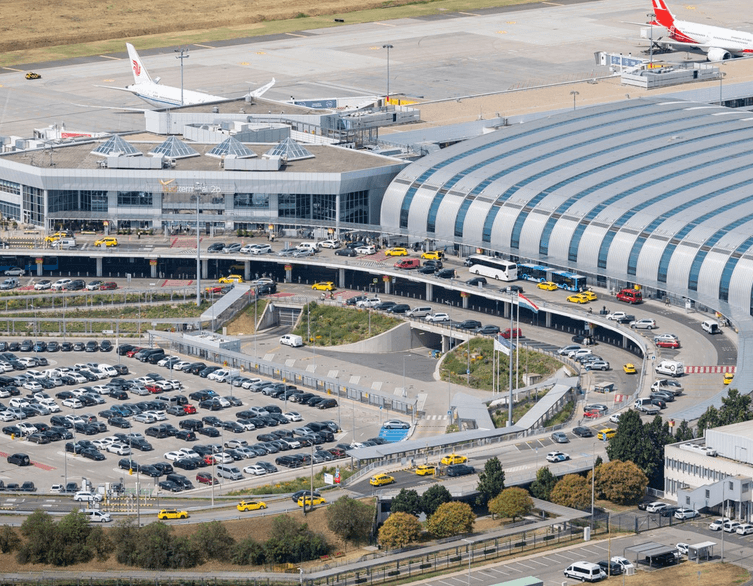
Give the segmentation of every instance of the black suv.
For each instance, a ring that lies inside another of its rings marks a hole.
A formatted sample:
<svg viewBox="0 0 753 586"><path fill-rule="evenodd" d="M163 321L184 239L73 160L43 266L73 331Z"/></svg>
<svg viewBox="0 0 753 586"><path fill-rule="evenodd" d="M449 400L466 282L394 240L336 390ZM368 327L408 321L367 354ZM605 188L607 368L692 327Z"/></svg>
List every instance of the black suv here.
<svg viewBox="0 0 753 586"><path fill-rule="evenodd" d="M474 330L478 329L482 327L481 321L476 320L468 319L470 320L465 320L455 325L456 329Z"/></svg>
<svg viewBox="0 0 753 586"><path fill-rule="evenodd" d="M467 475L475 473L475 468L471 466L464 464L456 464L448 466L446 472L448 477L454 477Z"/></svg>

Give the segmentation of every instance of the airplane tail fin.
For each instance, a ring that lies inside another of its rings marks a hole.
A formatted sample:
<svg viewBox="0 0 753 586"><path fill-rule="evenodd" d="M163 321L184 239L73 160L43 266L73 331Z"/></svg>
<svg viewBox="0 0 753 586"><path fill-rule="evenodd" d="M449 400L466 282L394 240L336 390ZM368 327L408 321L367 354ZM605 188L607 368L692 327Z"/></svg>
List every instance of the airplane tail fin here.
<svg viewBox="0 0 753 586"><path fill-rule="evenodd" d="M260 97L265 93L272 87L277 83L274 77L270 82L265 85L254 90L249 92L245 97L251 97L255 98Z"/></svg>
<svg viewBox="0 0 753 586"><path fill-rule="evenodd" d="M654 12L656 16L655 20L650 24L658 24L668 29L673 27L675 19L664 0L652 0Z"/></svg>
<svg viewBox="0 0 753 586"><path fill-rule="evenodd" d="M126 43L132 70L134 76L135 84L142 84L153 83L152 79L151 79L136 50L132 44Z"/></svg>

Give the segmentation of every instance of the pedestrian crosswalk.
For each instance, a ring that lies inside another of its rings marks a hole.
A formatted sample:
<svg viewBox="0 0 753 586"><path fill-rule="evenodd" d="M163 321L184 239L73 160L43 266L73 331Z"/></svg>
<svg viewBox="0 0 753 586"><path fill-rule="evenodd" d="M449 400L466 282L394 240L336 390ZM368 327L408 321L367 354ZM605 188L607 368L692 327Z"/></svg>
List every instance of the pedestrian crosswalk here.
<svg viewBox="0 0 753 586"><path fill-rule="evenodd" d="M428 415L424 417L424 420L431 421L443 420L447 420L449 418L447 414L443 414L445 415Z"/></svg>

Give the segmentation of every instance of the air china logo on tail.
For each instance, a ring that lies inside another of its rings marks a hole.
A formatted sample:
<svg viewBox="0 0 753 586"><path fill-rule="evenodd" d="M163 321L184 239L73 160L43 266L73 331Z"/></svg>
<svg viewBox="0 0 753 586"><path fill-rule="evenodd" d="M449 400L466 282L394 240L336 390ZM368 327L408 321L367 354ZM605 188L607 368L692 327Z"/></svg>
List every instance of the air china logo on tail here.
<svg viewBox="0 0 753 586"><path fill-rule="evenodd" d="M139 61L134 60L132 60L133 69L136 76L140 76L141 71L141 67L138 62Z"/></svg>

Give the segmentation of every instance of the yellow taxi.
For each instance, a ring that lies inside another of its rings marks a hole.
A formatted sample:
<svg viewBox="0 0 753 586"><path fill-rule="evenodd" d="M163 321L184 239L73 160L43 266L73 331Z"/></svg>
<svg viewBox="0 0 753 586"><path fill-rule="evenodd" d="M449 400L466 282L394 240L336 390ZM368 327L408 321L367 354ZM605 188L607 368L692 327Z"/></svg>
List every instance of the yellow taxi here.
<svg viewBox="0 0 753 586"><path fill-rule="evenodd" d="M588 290L587 290L580 292L580 295L584 296L588 301L594 301L598 299L597 295L592 291Z"/></svg>
<svg viewBox="0 0 753 586"><path fill-rule="evenodd" d="M57 232L56 233L49 235L45 237L44 241L50 243L55 242L60 239L67 236L67 233Z"/></svg>
<svg viewBox="0 0 753 586"><path fill-rule="evenodd" d="M615 429L611 428L606 428L601 430L597 434L597 439L602 440L608 440L614 437L617 433Z"/></svg>
<svg viewBox="0 0 753 586"><path fill-rule="evenodd" d="M236 507L240 512L247 511L251 511L265 509L267 508L267 504L262 501L241 501Z"/></svg>
<svg viewBox="0 0 753 586"><path fill-rule="evenodd" d="M380 473L370 478L369 483L373 486L380 486L394 483L395 481L394 477L388 475L384 473Z"/></svg>
<svg viewBox="0 0 753 586"><path fill-rule="evenodd" d="M588 303L589 300L583 295L579 293L578 294L574 294L567 297L566 300L569 302L574 303L578 303L582 304L584 303Z"/></svg>
<svg viewBox="0 0 753 586"><path fill-rule="evenodd" d="M309 507L321 504L326 504L326 500L322 497L318 496L313 497L313 501L311 496L300 496L297 502L298 506L301 507L305 506Z"/></svg>
<svg viewBox="0 0 753 586"><path fill-rule="evenodd" d="M222 277L217 281L222 284L238 283L242 283L245 281L241 275L234 274Z"/></svg>
<svg viewBox="0 0 753 586"><path fill-rule="evenodd" d="M558 288L556 284L550 281L544 281L537 284L537 288L544 290L551 291L557 290Z"/></svg>
<svg viewBox="0 0 753 586"><path fill-rule="evenodd" d="M103 246L109 247L118 246L118 240L113 237L104 237L95 241L94 246L100 246L105 245Z"/></svg>
<svg viewBox="0 0 753 586"><path fill-rule="evenodd" d="M725 373L724 376L723 381L724 385L728 385L733 381L734 377L734 373Z"/></svg>
<svg viewBox="0 0 753 586"><path fill-rule="evenodd" d="M426 465L421 465L417 467L416 472L417 475L425 476L426 475L435 475L436 471L436 467L431 464L424 464Z"/></svg>
<svg viewBox="0 0 753 586"><path fill-rule="evenodd" d="M626 374L637 374L637 371L635 366L631 363L626 363L628 364L624 364L623 369Z"/></svg>
<svg viewBox="0 0 753 586"><path fill-rule="evenodd" d="M317 282L312 285L312 290L327 291L332 291L336 288L333 282Z"/></svg>
<svg viewBox="0 0 753 586"><path fill-rule="evenodd" d="M467 457L453 453L443 457L441 460L441 464L445 465L449 465L460 464L467 462Z"/></svg>
<svg viewBox="0 0 753 586"><path fill-rule="evenodd" d="M409 254L407 249L402 247L393 247L385 249L384 254L387 256L406 256Z"/></svg>
<svg viewBox="0 0 753 586"><path fill-rule="evenodd" d="M175 519L183 519L188 518L189 514L185 511L181 511L174 509L164 509L158 512L158 520Z"/></svg>
<svg viewBox="0 0 753 586"><path fill-rule="evenodd" d="M422 253L421 258L429 260L440 260L445 257L442 251L435 250L433 251L429 251Z"/></svg>

